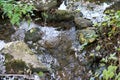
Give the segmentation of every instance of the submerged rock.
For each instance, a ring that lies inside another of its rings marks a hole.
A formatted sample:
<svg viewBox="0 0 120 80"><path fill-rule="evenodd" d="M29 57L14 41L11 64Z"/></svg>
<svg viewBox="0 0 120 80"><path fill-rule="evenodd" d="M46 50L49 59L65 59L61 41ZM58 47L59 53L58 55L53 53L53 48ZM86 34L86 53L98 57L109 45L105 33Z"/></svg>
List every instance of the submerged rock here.
<svg viewBox="0 0 120 80"><path fill-rule="evenodd" d="M83 29L78 31L78 36L77 34L79 41L79 42L83 44L84 43L91 43L95 41L97 37L97 35L94 29L92 28L86 28L88 29Z"/></svg>
<svg viewBox="0 0 120 80"><path fill-rule="evenodd" d="M42 37L43 32L39 29L41 28L36 28L38 27L34 28L33 28L26 32L25 35L25 41L31 41L35 42L41 39Z"/></svg>
<svg viewBox="0 0 120 80"><path fill-rule="evenodd" d="M92 22L89 20L85 19L81 17L75 17L74 20L75 24L77 29L81 29L89 27L92 27Z"/></svg>
<svg viewBox="0 0 120 80"><path fill-rule="evenodd" d="M29 68L33 67L31 68L33 69L37 69L38 71L41 70L46 69L47 70L46 66L41 63L37 58L37 56L31 51L33 50L30 50L28 46L22 41L15 41L17 42L13 42L7 43L3 50L0 52L3 53L6 55L7 55L6 58L6 68L11 65L12 66L12 64L17 65L15 66L19 65L23 66L20 64L23 63L24 63L23 67L27 66ZM18 68L14 68L14 69L18 69L15 71L19 71L19 68L18 70L19 67L19 66L18 66ZM22 70L24 69L20 67L20 71L21 70ZM14 63L15 61L17 63L15 64ZM12 67L10 68L12 69ZM8 70L10 70L9 68Z"/></svg>

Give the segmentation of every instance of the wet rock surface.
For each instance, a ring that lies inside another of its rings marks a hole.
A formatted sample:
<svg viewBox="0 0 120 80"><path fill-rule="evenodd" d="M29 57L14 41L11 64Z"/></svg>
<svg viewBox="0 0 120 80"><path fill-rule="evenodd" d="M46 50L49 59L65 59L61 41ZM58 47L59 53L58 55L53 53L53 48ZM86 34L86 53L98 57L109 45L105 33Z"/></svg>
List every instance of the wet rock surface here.
<svg viewBox="0 0 120 80"><path fill-rule="evenodd" d="M89 20L85 19L81 17L75 17L74 21L77 29L83 29L88 27L92 27L92 22Z"/></svg>

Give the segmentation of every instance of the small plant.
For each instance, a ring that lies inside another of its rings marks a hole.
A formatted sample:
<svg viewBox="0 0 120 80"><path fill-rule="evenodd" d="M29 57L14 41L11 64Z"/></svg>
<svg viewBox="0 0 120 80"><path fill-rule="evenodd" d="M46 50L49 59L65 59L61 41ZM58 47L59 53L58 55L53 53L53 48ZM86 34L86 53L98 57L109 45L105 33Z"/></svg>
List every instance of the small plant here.
<svg viewBox="0 0 120 80"><path fill-rule="evenodd" d="M3 12L2 18L3 16L3 19L5 15L6 16L10 19L10 21L13 25L17 24L15 25L19 25L19 23L21 19L23 16L24 15L28 17L29 19L30 17L30 13L32 13L32 10L36 8L34 6L30 4L26 4L14 1L15 0L0 0L0 7L2 8L0 8Z"/></svg>
<svg viewBox="0 0 120 80"><path fill-rule="evenodd" d="M118 60L115 53L114 54L110 54L110 56L106 56L105 58L102 58L101 62L98 69L96 70L90 79L91 80L120 80L120 71L118 74L117 72L118 66L117 62Z"/></svg>
<svg viewBox="0 0 120 80"><path fill-rule="evenodd" d="M104 80L108 80L112 79L115 75L117 67L118 66L114 66L110 65L107 70L106 68L103 72L103 78Z"/></svg>
<svg viewBox="0 0 120 80"><path fill-rule="evenodd" d="M44 73L40 71L38 74L40 77L44 76Z"/></svg>

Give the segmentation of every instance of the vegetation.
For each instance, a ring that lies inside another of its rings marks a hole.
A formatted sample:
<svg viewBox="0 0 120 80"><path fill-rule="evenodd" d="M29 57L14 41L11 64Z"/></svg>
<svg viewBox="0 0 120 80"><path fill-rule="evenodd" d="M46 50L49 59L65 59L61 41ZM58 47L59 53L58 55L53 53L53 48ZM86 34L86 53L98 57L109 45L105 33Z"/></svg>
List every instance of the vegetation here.
<svg viewBox="0 0 120 80"><path fill-rule="evenodd" d="M119 68L120 60L118 59L120 56L119 52L120 54L119 46L120 48L119 41L117 41L117 39L119 40L118 37L119 39L120 31L120 11L115 12L114 10L107 10L109 11L105 11L106 17L105 15L105 20L102 22L97 24L96 27L98 31L99 35L98 43L100 41L104 42L102 44L96 47L97 50L101 50L99 49L104 48L110 52L110 54L106 54L106 57L102 57L102 58L99 65L99 69L97 69L93 75L95 75L89 80L120 80L120 75ZM109 46L107 45L113 45L113 47L108 48ZM105 40L106 42L103 41ZM103 55L105 55L104 53ZM106 41L107 40L109 41ZM113 52L115 53L112 53Z"/></svg>
<svg viewBox="0 0 120 80"><path fill-rule="evenodd" d="M2 17L5 18L3 17L8 17L9 18L11 23L14 25L17 24L15 25L19 25L21 18L23 18L23 15L30 19L30 13L33 13L33 9L35 9L35 7L34 6L30 4L26 4L14 1L15 0L0 0L0 8L3 12L3 13Z"/></svg>
<svg viewBox="0 0 120 80"><path fill-rule="evenodd" d="M9 61L5 63L6 69L7 72L10 73L24 73L24 70L27 69L27 66L24 61L20 60L11 60L13 61Z"/></svg>
<svg viewBox="0 0 120 80"><path fill-rule="evenodd" d="M120 32L119 30L120 28L120 11L115 12L114 10L109 10L105 11L106 16L104 18L105 20L101 23L96 24L94 25L99 27L97 27L99 31L103 31L103 28L107 30L106 31L105 34L109 37L113 37L114 36ZM103 33L101 32L100 32L101 34Z"/></svg>

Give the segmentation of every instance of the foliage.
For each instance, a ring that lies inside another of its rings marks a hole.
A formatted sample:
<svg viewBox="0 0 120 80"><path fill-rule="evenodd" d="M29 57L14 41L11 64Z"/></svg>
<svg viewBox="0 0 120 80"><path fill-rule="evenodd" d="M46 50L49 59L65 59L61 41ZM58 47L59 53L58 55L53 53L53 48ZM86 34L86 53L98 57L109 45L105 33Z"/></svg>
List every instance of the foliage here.
<svg viewBox="0 0 120 80"><path fill-rule="evenodd" d="M101 67L97 70L96 71L93 75L95 75L89 79L92 80L120 80L120 72L118 73L116 72L118 67L117 63L116 65L118 59L117 58L115 52L114 54L110 54L110 55L108 58L107 56L104 58L102 58L100 66ZM107 66L108 66L108 67L107 68Z"/></svg>
<svg viewBox="0 0 120 80"><path fill-rule="evenodd" d="M108 80L113 78L115 74L117 67L118 66L114 66L110 65L107 70L106 68L103 72L103 79Z"/></svg>
<svg viewBox="0 0 120 80"><path fill-rule="evenodd" d="M104 17L104 21L100 23L95 24L95 26L98 26L99 30L102 29L102 30L106 28L107 28L107 31L105 31L105 34L106 32L109 37L116 35L118 33L119 33L118 27L119 29L120 27L120 11L115 12L114 10L108 10L106 11L105 12L106 16Z"/></svg>
<svg viewBox="0 0 120 80"><path fill-rule="evenodd" d="M109 26L115 24L116 27L120 27L120 11L115 12L114 10L109 10L105 11L105 14L107 14L105 17L105 21L109 21L105 24L103 25L108 25Z"/></svg>
<svg viewBox="0 0 120 80"><path fill-rule="evenodd" d="M29 4L28 4L17 2L13 0L0 0L0 7L2 8L0 8L3 12L3 16L2 14L3 17L7 16L10 20L10 21L13 25L17 24L18 26L21 19L23 16L24 15L26 15L29 19L30 17L30 13L32 13L32 10L35 9L33 5Z"/></svg>

